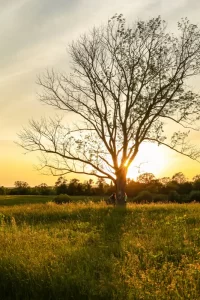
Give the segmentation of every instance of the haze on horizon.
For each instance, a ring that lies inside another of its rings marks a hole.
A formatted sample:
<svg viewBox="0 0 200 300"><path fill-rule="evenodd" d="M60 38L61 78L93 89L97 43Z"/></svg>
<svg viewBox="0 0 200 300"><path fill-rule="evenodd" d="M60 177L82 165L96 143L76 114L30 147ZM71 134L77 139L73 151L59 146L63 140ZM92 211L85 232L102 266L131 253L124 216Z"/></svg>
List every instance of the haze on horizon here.
<svg viewBox="0 0 200 300"><path fill-rule="evenodd" d="M176 30L177 21L186 16L191 22L199 24L200 1L196 0L160 1L162 0L126 0L122 1L116 0L99 1L85 0L59 0L55 1L51 0L2 0L0 4L0 31L1 41L0 52L1 56L0 63L0 107L1 111L0 164L1 168L0 179L0 185L13 186L15 180L26 181L32 186L45 182L50 185L55 183L56 177L41 175L34 167L38 162L37 155L33 154L24 155L24 150L14 143L17 139L17 133L28 124L28 119L39 119L43 116L52 116L59 112L41 104L37 98L38 88L36 84L37 76L48 68L54 68L59 71L68 71L70 66L70 59L66 49L68 44L82 33L86 32L94 26L103 24L116 13L122 13L130 23L140 19L148 19L159 15L168 22L168 29L172 32ZM143 163L140 172L153 172L157 177L170 176L179 171L183 172L187 177L191 178L195 175L200 173L200 164L165 148L153 145L142 149L137 160L136 165ZM200 138L200 131L191 135L192 141L197 145ZM198 93L200 77L190 83ZM129 177L136 177L137 167L129 172ZM69 178L78 177L72 174Z"/></svg>

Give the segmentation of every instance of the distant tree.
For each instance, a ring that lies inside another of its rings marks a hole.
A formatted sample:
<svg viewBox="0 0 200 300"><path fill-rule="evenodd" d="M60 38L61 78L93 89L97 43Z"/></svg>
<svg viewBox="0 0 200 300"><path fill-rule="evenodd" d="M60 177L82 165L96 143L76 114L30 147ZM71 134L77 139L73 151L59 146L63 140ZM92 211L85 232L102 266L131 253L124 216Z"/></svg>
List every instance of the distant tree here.
<svg viewBox="0 0 200 300"><path fill-rule="evenodd" d="M199 174L195 176L194 176L192 180L193 180L193 186L194 190L198 190L199 192L200 188L200 174Z"/></svg>
<svg viewBox="0 0 200 300"><path fill-rule="evenodd" d="M196 174L198 175L195 175L192 179L193 182L198 181L200 180L200 174Z"/></svg>
<svg viewBox="0 0 200 300"><path fill-rule="evenodd" d="M60 176L55 183L55 190L57 195L62 194L67 194L68 192L68 188L67 181L64 177Z"/></svg>
<svg viewBox="0 0 200 300"><path fill-rule="evenodd" d="M93 179L89 179L88 182L91 186L94 182L94 180Z"/></svg>
<svg viewBox="0 0 200 300"><path fill-rule="evenodd" d="M6 195L6 188L3 186L1 186L0 189L0 195Z"/></svg>
<svg viewBox="0 0 200 300"><path fill-rule="evenodd" d="M97 180L98 189L97 193L101 195L104 194L106 192L105 187L108 187L108 185L105 180L106 179L100 178Z"/></svg>
<svg viewBox="0 0 200 300"><path fill-rule="evenodd" d="M193 184L193 188L194 190L198 190L199 192L200 188L200 180L196 180Z"/></svg>
<svg viewBox="0 0 200 300"><path fill-rule="evenodd" d="M179 193L177 191L173 190L169 192L168 197L168 201L171 202L178 202L179 203L181 198Z"/></svg>
<svg viewBox="0 0 200 300"><path fill-rule="evenodd" d="M175 181L172 181L168 182L165 188L165 191L168 193L172 191L174 191L178 192L179 188L179 186L177 182Z"/></svg>
<svg viewBox="0 0 200 300"><path fill-rule="evenodd" d="M181 172L177 172L179 173L175 173L172 177L172 181L174 181L178 183L179 184L185 183L187 180L187 179L183 173Z"/></svg>
<svg viewBox="0 0 200 300"><path fill-rule="evenodd" d="M12 193L22 195L26 194L30 194L30 188L28 183L23 181L15 181L14 185L15 187L12 191Z"/></svg>
<svg viewBox="0 0 200 300"><path fill-rule="evenodd" d="M67 182L67 181L63 176L59 176L61 177L58 177L57 181L55 182L55 186L59 186L63 184L66 184Z"/></svg>
<svg viewBox="0 0 200 300"><path fill-rule="evenodd" d="M39 194L42 195L50 195L52 194L52 190L46 183L42 183L36 187L38 191Z"/></svg>
<svg viewBox="0 0 200 300"><path fill-rule="evenodd" d="M192 183L187 181L179 184L179 188L178 190L180 194L188 194L192 191L193 187Z"/></svg>
<svg viewBox="0 0 200 300"><path fill-rule="evenodd" d="M191 201L200 202L200 191L194 191L196 190L192 191L191 192L189 196L189 201Z"/></svg>
<svg viewBox="0 0 200 300"><path fill-rule="evenodd" d="M153 179L148 185L148 190L152 193L159 193L162 189L162 185L159 180L160 179Z"/></svg>
<svg viewBox="0 0 200 300"><path fill-rule="evenodd" d="M93 179L89 179L89 180L85 182L85 192L87 195L91 195L92 193L92 184L94 183Z"/></svg>
<svg viewBox="0 0 200 300"><path fill-rule="evenodd" d="M26 182L22 181L15 181L14 186L17 188L28 188L29 186L30 185Z"/></svg>
<svg viewBox="0 0 200 300"><path fill-rule="evenodd" d="M80 189L80 180L79 180L75 178L73 179L71 179L69 184L68 187L68 194L71 195L77 195L81 192Z"/></svg>
<svg viewBox="0 0 200 300"><path fill-rule="evenodd" d="M152 182L152 181L156 179L153 173L147 173L149 172L145 173L144 173L140 175L137 177L137 181L141 183L148 184Z"/></svg>
<svg viewBox="0 0 200 300"><path fill-rule="evenodd" d="M114 187L113 182L111 179L109 186L107 188L106 194L108 195L112 195L115 191L115 185Z"/></svg>
<svg viewBox="0 0 200 300"><path fill-rule="evenodd" d="M127 184L127 189L126 187L128 197L134 197L144 189L144 185L140 183L133 180L130 180Z"/></svg>
<svg viewBox="0 0 200 300"><path fill-rule="evenodd" d="M171 181L171 178L169 177L163 177L159 179L160 183L165 186Z"/></svg>
<svg viewBox="0 0 200 300"><path fill-rule="evenodd" d="M92 175L113 181L117 195L117 204L125 205L126 176L129 167L135 159L142 143L150 142L165 146L196 160L200 157L200 150L188 142L188 128L195 129L194 125L200 114L200 97L190 89L187 80L200 73L200 32L197 26L190 23L187 19L183 19L178 24L178 31L176 35L166 32L166 23L159 17L144 21L138 21L132 26L127 25L122 15L115 15L106 25L94 29L87 34L83 35L69 47L72 70L68 77L64 72L60 74L54 71L48 72L37 81L44 91L40 98L42 102L71 115L76 119L76 126L72 121L69 127L57 118L48 120L42 119L41 122L31 121L29 128L23 130L20 134L21 146L28 151L39 151L42 155L43 162L41 167L45 168L55 175L71 173ZM171 138L165 136L164 125L167 121L183 129L183 133L179 130L173 134Z"/></svg>

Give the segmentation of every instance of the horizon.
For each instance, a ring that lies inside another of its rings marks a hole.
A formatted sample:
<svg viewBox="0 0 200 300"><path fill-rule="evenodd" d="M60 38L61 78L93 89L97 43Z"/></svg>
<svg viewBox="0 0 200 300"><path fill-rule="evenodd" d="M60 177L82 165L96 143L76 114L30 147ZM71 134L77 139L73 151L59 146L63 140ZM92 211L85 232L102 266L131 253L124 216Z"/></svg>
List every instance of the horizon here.
<svg viewBox="0 0 200 300"><path fill-rule="evenodd" d="M56 179L56 178L63 177L65 180L66 178L66 184L68 185L72 179L78 179L81 184L84 184L88 182L90 178L94 181L90 185L94 187L99 185L97 184L98 178L91 178L93 176L86 178L82 178L82 179L75 177L75 176L69 179L68 179L64 176L57 176L59 177L55 177L55 183L50 185L45 182L42 182L36 185L32 185L28 182L24 180L18 180L16 181L23 182L24 182L28 184L28 187L33 188L38 186L42 184L47 184L48 187L55 187ZM175 175L179 173L182 173L185 177L185 182L189 182L190 183L194 182L193 178L197 175L199 175L200 177L200 174L196 174L191 178L187 177L181 170L173 174L171 175L173 176L166 176L158 177L154 174L150 172L139 173L139 174L136 178L130 177L127 176L127 180L129 180L139 183L138 177L141 175L147 174L151 174L154 175L155 178L152 180L161 180L164 178L169 178L171 183L173 181L175 181L171 178ZM0 187L9 188L7 189L11 188L11 189L15 188L15 182L10 186L6 186L0 185ZM105 181L106 184L111 185L111 180L107 179Z"/></svg>

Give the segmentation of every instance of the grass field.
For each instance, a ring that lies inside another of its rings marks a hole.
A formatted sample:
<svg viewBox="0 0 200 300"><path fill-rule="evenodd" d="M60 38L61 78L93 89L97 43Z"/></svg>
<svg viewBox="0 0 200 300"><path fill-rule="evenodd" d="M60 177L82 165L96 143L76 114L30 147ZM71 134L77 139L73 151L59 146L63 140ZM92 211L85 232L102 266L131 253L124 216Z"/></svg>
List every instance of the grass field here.
<svg viewBox="0 0 200 300"><path fill-rule="evenodd" d="M81 203L58 205L49 202L53 197L27 196L1 196L0 201L0 299L116 299L188 299L192 300L200 299L200 206L196 204L181 205L175 204L128 205L127 209L122 209L106 206L104 202L96 203Z"/></svg>

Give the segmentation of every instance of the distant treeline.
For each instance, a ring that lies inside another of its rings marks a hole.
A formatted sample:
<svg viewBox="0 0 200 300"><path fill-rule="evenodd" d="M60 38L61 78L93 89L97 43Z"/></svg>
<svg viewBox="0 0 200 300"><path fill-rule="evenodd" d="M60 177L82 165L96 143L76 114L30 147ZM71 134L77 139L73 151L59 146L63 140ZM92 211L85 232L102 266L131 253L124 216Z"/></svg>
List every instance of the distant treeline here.
<svg viewBox="0 0 200 300"><path fill-rule="evenodd" d="M164 177L157 180L152 173L145 173L138 176L137 180L127 179L127 185L126 190L128 198L128 201L137 203L152 202L176 202L180 203L196 201L196 202L200 202L200 174L193 177L192 181L189 181L182 172L177 172L172 178L168 177ZM54 186L49 186L44 183L34 187L30 187L28 183L23 181L16 181L13 188L0 187L0 195L53 195L66 194L70 195L101 196L108 196L114 192L115 188L112 183L108 184L105 180L99 179L95 183L91 178L87 181L83 182L75 178L68 181L63 177L59 177Z"/></svg>

